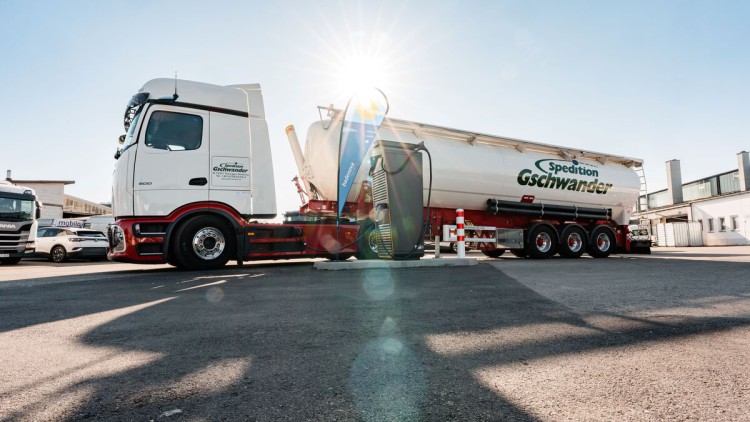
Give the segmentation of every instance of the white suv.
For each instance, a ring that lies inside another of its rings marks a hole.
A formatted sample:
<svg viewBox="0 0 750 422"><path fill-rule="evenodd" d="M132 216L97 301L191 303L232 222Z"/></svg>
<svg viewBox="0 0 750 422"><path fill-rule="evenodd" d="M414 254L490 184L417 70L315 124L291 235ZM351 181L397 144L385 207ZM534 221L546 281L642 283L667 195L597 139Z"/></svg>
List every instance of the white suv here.
<svg viewBox="0 0 750 422"><path fill-rule="evenodd" d="M52 261L58 263L66 261L69 258L82 258L94 260L102 260L106 259L107 246L108 244L106 236L100 232L88 229L76 228L45 227L38 229L37 234L36 256L48 257Z"/></svg>

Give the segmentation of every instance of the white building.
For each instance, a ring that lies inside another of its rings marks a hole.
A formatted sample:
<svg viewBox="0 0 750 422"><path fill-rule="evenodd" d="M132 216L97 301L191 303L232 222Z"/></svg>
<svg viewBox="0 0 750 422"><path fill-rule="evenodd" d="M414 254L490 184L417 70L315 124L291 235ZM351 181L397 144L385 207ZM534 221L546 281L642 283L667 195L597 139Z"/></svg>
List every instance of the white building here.
<svg viewBox="0 0 750 422"><path fill-rule="evenodd" d="M750 153L743 151L737 155L739 169L683 184L681 178L680 164L677 159L666 162L668 181L668 189L648 194L646 198L642 198L641 205L648 203L648 207L635 214L638 218L651 220L652 233L657 234L657 224L689 222L698 222L693 227L700 230L703 244L709 246L740 245L750 245ZM664 227L660 227L659 232L664 232ZM681 226L677 226L681 229L688 230Z"/></svg>
<svg viewBox="0 0 750 422"><path fill-rule="evenodd" d="M24 180L12 179L10 170L8 170L6 180L15 184L28 187L34 189L37 196L42 204L40 219L59 219L111 214L112 210L110 206L96 203L69 195L65 194L64 190L66 185L74 184L76 181L68 180Z"/></svg>

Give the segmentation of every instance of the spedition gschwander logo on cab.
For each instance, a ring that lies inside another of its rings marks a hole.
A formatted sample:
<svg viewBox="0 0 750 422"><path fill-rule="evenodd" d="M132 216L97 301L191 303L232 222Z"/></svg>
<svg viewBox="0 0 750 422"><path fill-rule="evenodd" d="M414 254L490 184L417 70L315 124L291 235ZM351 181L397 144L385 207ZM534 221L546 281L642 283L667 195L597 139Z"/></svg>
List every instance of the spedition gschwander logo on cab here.
<svg viewBox="0 0 750 422"><path fill-rule="evenodd" d="M576 160L569 161L554 159L543 159L536 161L535 166L539 171L537 172L531 169L524 169L519 172L517 179L518 183L523 186L533 186L545 188L584 192L596 194L606 194L614 184L599 181L599 172L596 166L579 162Z"/></svg>

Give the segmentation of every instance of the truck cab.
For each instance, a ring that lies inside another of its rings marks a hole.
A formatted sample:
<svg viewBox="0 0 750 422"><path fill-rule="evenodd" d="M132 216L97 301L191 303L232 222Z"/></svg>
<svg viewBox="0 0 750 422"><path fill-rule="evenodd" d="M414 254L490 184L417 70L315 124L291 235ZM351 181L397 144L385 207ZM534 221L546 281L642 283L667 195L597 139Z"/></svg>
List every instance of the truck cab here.
<svg viewBox="0 0 750 422"><path fill-rule="evenodd" d="M6 181L0 181L0 264L16 264L24 257L30 257L34 256L37 225L36 219L40 217L40 207L35 194L33 190L22 186L18 186Z"/></svg>
<svg viewBox="0 0 750 422"><path fill-rule="evenodd" d="M113 180L113 211L115 218L142 216L166 216L183 206L193 203L216 202L227 204L247 218L271 218L276 216L276 205L270 145L260 86L256 84L249 85L219 86L184 80L156 79L146 83L128 104L125 115L126 134L121 139L122 148L118 151Z"/></svg>
<svg viewBox="0 0 750 422"><path fill-rule="evenodd" d="M199 264L213 265L236 255L240 238L232 239L248 220L276 217L276 198L270 144L260 84L222 86L175 79L155 79L146 83L131 99L126 108L124 122L127 133L120 137L112 183L112 204L115 221L110 227L110 259L127 262L168 262L180 265L180 261L172 261L167 255L178 257L183 252L169 249L172 236L190 220L194 238L185 241L198 257L195 265L181 265L195 267ZM180 235L186 239L190 237L183 230Z"/></svg>

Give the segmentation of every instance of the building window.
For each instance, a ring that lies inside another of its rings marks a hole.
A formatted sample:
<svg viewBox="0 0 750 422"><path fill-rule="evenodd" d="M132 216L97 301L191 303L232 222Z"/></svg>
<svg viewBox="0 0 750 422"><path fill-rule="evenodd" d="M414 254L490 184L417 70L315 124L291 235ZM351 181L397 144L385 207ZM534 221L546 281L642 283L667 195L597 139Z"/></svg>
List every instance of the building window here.
<svg viewBox="0 0 750 422"><path fill-rule="evenodd" d="M726 231L725 217L720 217L719 220L719 231L723 232Z"/></svg>
<svg viewBox="0 0 750 422"><path fill-rule="evenodd" d="M735 231L740 229L739 228L738 221L738 217L736 216L730 216L731 226L731 230Z"/></svg>
<svg viewBox="0 0 750 422"><path fill-rule="evenodd" d="M710 219L707 219L708 225L708 232L714 232L714 222L712 218L708 218Z"/></svg>

